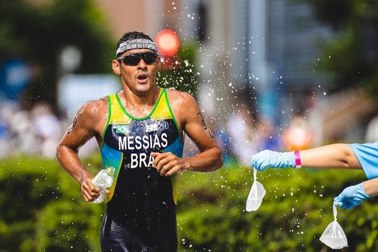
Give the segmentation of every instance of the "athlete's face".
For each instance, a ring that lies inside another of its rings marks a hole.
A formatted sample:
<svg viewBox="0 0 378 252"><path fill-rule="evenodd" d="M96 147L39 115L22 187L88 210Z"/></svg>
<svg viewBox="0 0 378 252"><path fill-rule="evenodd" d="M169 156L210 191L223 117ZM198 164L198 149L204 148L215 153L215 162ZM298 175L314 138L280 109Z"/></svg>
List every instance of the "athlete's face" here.
<svg viewBox="0 0 378 252"><path fill-rule="evenodd" d="M122 54L118 59L113 61L113 71L117 74L121 76L122 84L126 88L130 89L134 93L140 95L144 95L150 92L153 88L155 84L157 68L157 55L153 51L146 49L133 49L135 50L130 50Z"/></svg>

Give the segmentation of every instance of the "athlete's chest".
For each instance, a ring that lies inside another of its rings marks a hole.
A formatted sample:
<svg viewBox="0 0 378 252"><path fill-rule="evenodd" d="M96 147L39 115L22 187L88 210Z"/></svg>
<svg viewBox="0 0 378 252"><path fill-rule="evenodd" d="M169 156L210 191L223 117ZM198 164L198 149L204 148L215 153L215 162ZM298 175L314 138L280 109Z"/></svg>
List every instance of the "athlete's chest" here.
<svg viewBox="0 0 378 252"><path fill-rule="evenodd" d="M104 135L104 140L106 144L119 151L126 152L144 151L148 150L153 151L161 151L174 142L178 135L177 127L172 119L153 119L149 118L142 120L133 120L126 122L113 122L108 125Z"/></svg>

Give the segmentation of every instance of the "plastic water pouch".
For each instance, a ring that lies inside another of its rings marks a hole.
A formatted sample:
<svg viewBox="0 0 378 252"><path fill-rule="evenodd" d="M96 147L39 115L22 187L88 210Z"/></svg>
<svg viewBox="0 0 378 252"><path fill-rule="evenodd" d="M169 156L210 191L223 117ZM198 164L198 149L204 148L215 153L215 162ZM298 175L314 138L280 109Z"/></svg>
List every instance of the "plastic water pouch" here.
<svg viewBox="0 0 378 252"><path fill-rule="evenodd" d="M348 246L347 238L342 228L338 222L337 221L337 212L336 205L333 205L333 207L334 221L329 224L324 231L320 238L320 241L327 245L329 247L333 249L340 249Z"/></svg>
<svg viewBox="0 0 378 252"><path fill-rule="evenodd" d="M257 181L257 171L258 170L254 169L254 181L253 183L247 199L246 206L246 211L251 212L251 211L255 211L259 208L266 193L266 191L261 183Z"/></svg>

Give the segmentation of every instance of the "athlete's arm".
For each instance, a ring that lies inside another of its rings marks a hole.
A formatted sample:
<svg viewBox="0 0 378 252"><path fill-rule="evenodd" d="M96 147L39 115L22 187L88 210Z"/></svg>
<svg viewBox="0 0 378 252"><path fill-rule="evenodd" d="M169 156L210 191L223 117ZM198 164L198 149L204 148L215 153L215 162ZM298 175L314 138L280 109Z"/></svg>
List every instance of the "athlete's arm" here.
<svg viewBox="0 0 378 252"><path fill-rule="evenodd" d="M175 94L170 96L171 104L180 128L188 135L197 146L200 152L196 155L192 157L187 157L181 158L177 157L171 153L152 153L154 160L154 164L161 175L169 176L175 173L191 170L192 171L209 172L219 169L223 164L222 153L217 143L215 138L210 129L207 125L197 103L193 97L187 93L176 91L170 91Z"/></svg>
<svg viewBox="0 0 378 252"><path fill-rule="evenodd" d="M58 144L57 149L56 156L62 166L81 186L81 193L86 201L91 201L99 196L99 189L93 185L91 181L94 176L86 170L82 164L78 154L80 147L93 137L96 137L99 141L99 127L101 124L101 114L104 101L100 100L96 101L92 101L85 104L80 108L75 117L71 126L67 130Z"/></svg>

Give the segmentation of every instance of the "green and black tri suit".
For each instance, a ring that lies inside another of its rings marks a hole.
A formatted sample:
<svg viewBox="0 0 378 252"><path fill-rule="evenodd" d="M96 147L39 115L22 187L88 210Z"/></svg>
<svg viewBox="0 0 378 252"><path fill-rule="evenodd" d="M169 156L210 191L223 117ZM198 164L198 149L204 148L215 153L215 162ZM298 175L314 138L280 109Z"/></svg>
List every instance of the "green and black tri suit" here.
<svg viewBox="0 0 378 252"><path fill-rule="evenodd" d="M181 158L183 150L183 142L180 136L178 126L171 108L166 89L161 89L157 102L149 115L142 118L135 118L126 111L117 94L113 94L107 97L109 106L109 116L107 125L104 130L101 151L104 169L111 167L115 168L115 181L110 189L110 195L107 200L107 207L101 231L101 244L103 251L177 251L177 243L175 197L174 176L167 177L161 176L152 165L151 152L171 152Z"/></svg>

